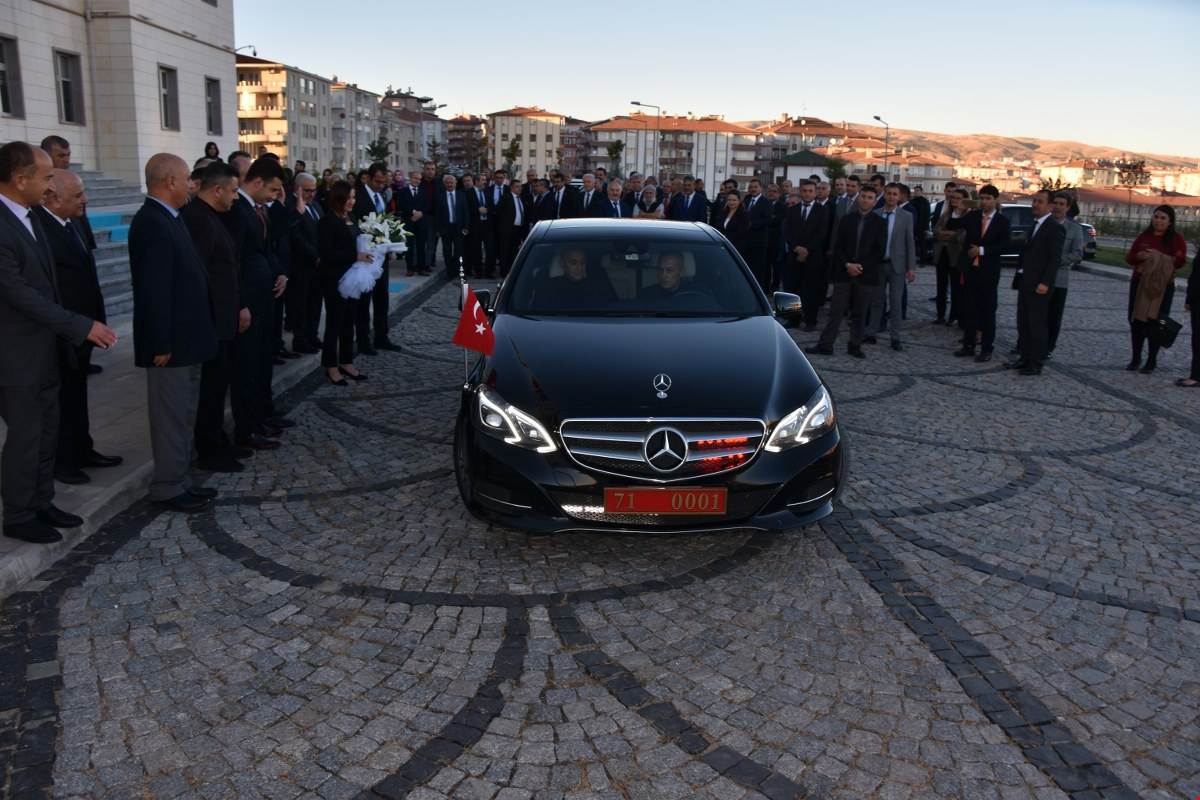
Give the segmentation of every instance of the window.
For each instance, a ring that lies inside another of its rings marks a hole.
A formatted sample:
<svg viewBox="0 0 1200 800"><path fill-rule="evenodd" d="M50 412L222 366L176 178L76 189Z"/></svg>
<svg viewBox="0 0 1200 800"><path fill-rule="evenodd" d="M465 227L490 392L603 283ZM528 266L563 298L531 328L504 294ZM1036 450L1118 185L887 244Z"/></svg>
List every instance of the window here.
<svg viewBox="0 0 1200 800"><path fill-rule="evenodd" d="M177 70L159 65L159 74L160 114L162 128L168 130L180 130L178 95Z"/></svg>
<svg viewBox="0 0 1200 800"><path fill-rule="evenodd" d="M501 136L501 141L506 143L509 139L509 134L507 133L502 133Z"/></svg>
<svg viewBox="0 0 1200 800"><path fill-rule="evenodd" d="M17 43L15 39L0 37L0 115L22 117L24 113L22 99Z"/></svg>
<svg viewBox="0 0 1200 800"><path fill-rule="evenodd" d="M552 142L553 140L552 134L546 134L545 137L545 141L548 143Z"/></svg>
<svg viewBox="0 0 1200 800"><path fill-rule="evenodd" d="M546 150L545 152L547 160L553 160L554 158L554 151L552 150Z"/></svg>
<svg viewBox="0 0 1200 800"><path fill-rule="evenodd" d="M205 78L206 125L208 134L218 136L222 135L222 122L220 88L220 81L212 78Z"/></svg>
<svg viewBox="0 0 1200 800"><path fill-rule="evenodd" d="M84 109L82 85L82 74L79 55L55 50L54 55L55 76L60 122L72 124L84 124Z"/></svg>

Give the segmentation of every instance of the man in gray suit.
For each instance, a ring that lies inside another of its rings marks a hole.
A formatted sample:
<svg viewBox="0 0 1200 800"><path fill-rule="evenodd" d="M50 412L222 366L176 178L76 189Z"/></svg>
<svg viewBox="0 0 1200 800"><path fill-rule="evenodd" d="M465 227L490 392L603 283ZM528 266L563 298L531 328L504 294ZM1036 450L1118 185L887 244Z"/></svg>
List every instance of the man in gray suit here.
<svg viewBox="0 0 1200 800"><path fill-rule="evenodd" d="M886 315L893 350L901 351L902 306L905 283L914 281L916 277L916 255L912 213L899 207L901 199L901 185L894 182L886 185L884 192L884 205L876 208L875 213L883 217L888 224L888 241L885 259L881 267L881 285L867 311L867 328L869 335L864 341L874 343L878 335L882 334Z"/></svg>
<svg viewBox="0 0 1200 800"><path fill-rule="evenodd" d="M83 519L54 507L54 472L59 424L59 338L76 347L87 341L106 349L116 343L116 334L104 324L63 309L59 298L55 266L44 229L31 207L41 204L53 170L49 154L24 142L14 141L0 147L0 342L0 414L8 427L0 464L0 494L3 500L3 532L8 537L41 544L62 540L57 528L80 526Z"/></svg>
<svg viewBox="0 0 1200 800"><path fill-rule="evenodd" d="M1070 214L1073 199L1065 192L1060 192L1054 195L1052 206L1052 219L1064 227L1065 237L1060 265L1055 275L1054 287L1051 296L1048 317L1049 324L1046 360L1050 359L1058 341L1069 285L1070 272L1083 261L1084 251L1084 232L1082 226L1073 219Z"/></svg>

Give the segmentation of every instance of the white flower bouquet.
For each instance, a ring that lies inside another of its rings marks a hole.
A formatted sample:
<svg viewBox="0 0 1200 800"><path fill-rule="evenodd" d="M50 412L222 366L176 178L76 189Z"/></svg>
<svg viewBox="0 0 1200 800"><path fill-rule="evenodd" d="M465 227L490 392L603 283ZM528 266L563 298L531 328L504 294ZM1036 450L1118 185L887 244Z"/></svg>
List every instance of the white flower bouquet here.
<svg viewBox="0 0 1200 800"><path fill-rule="evenodd" d="M369 253L372 257L372 262L356 261L339 280L339 292L342 297L349 299L357 298L372 291L376 282L383 273L385 260L390 253L401 254L407 251L406 238L412 235L394 215L371 212L359 222L359 234L357 238L358 253Z"/></svg>

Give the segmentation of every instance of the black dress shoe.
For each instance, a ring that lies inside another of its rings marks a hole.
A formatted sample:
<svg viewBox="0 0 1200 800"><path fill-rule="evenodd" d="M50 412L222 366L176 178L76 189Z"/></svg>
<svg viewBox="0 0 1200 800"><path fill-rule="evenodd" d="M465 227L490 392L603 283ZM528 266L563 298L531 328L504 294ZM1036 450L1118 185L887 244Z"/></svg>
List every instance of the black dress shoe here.
<svg viewBox="0 0 1200 800"><path fill-rule="evenodd" d="M108 456L100 454L93 449L89 454L82 459L82 466L88 468L99 468L114 467L123 463L123 457L119 456Z"/></svg>
<svg viewBox="0 0 1200 800"><path fill-rule="evenodd" d="M82 517L62 510L52 504L36 512L36 517L39 521L57 528L70 528L82 526L84 521Z"/></svg>
<svg viewBox="0 0 1200 800"><path fill-rule="evenodd" d="M103 372L103 367L98 364L88 364L87 374L91 375L100 374Z"/></svg>
<svg viewBox="0 0 1200 800"><path fill-rule="evenodd" d="M23 522L3 525L3 532L5 537L32 543L54 543L62 540L62 535L57 529L41 521L36 519Z"/></svg>
<svg viewBox="0 0 1200 800"><path fill-rule="evenodd" d="M277 357L282 358L288 360L293 360L301 357L301 354L284 349L277 352Z"/></svg>
<svg viewBox="0 0 1200 800"><path fill-rule="evenodd" d="M273 364L276 366L281 366L287 363L282 357L276 356L273 360Z"/></svg>
<svg viewBox="0 0 1200 800"><path fill-rule="evenodd" d="M364 347L359 349L359 354L367 356L378 356L378 350L373 347Z"/></svg>
<svg viewBox="0 0 1200 800"><path fill-rule="evenodd" d="M975 355L974 348L964 346L952 353L956 357L971 357Z"/></svg>
<svg viewBox="0 0 1200 800"><path fill-rule="evenodd" d="M168 500L158 501L159 504L164 506L171 510L185 513L199 511L209 504L209 498L200 497L186 491Z"/></svg>
<svg viewBox="0 0 1200 800"><path fill-rule="evenodd" d="M893 350L898 352L903 350L902 343L898 340L891 340L891 347Z"/></svg>
<svg viewBox="0 0 1200 800"><path fill-rule="evenodd" d="M993 356L992 351L983 351L974 357L974 361L978 363L983 363L991 361Z"/></svg>
<svg viewBox="0 0 1200 800"><path fill-rule="evenodd" d="M269 417L265 420L265 424L278 429L283 430L294 427L296 426L296 422L280 415L274 415Z"/></svg>
<svg viewBox="0 0 1200 800"><path fill-rule="evenodd" d="M229 449L228 455L234 459L244 459L252 457L254 454L254 450L249 448L236 446L231 446Z"/></svg>
<svg viewBox="0 0 1200 800"><path fill-rule="evenodd" d="M245 469L244 465L233 457L218 457L214 458L202 458L197 460L196 465L199 469L210 472L225 473L237 473L241 472Z"/></svg>
<svg viewBox="0 0 1200 800"><path fill-rule="evenodd" d="M185 491L189 494L195 497L203 498L209 500L216 498L219 494L217 489L209 487L190 487Z"/></svg>
<svg viewBox="0 0 1200 800"><path fill-rule="evenodd" d="M368 376L366 373L351 374L347 372L343 373L344 377L355 382L359 382L367 380Z"/></svg>
<svg viewBox="0 0 1200 800"><path fill-rule="evenodd" d="M1013 369L1020 370L1029 366L1028 362L1022 359L1005 362L1004 367L1006 369Z"/></svg>
<svg viewBox="0 0 1200 800"><path fill-rule="evenodd" d="M1138 370L1139 374L1150 374L1154 372L1156 368L1156 363L1148 361L1145 366Z"/></svg>
<svg viewBox="0 0 1200 800"><path fill-rule="evenodd" d="M1042 366L1027 365L1019 369L1019 374L1025 376L1033 376L1042 374Z"/></svg>
<svg viewBox="0 0 1200 800"><path fill-rule="evenodd" d="M341 387L345 387L349 385L349 383L345 377L335 380L330 376L326 372L326 377L328 382L333 385Z"/></svg>
<svg viewBox="0 0 1200 800"><path fill-rule="evenodd" d="M255 432L266 438L273 439L277 439L281 437L283 433L282 429L275 428L272 426L265 424L261 424Z"/></svg>
<svg viewBox="0 0 1200 800"><path fill-rule="evenodd" d="M861 359L865 359L866 356L863 350L859 347L857 348L850 348L846 351L850 356Z"/></svg>
<svg viewBox="0 0 1200 800"><path fill-rule="evenodd" d="M832 348L827 348L814 345L805 348L805 352L809 354L824 355L833 355L833 351Z"/></svg>
<svg viewBox="0 0 1200 800"><path fill-rule="evenodd" d="M248 437L240 438L235 443L240 447L251 449L257 451L278 449L282 444L277 440L267 438L255 432Z"/></svg>
<svg viewBox="0 0 1200 800"><path fill-rule="evenodd" d="M425 269L418 272L419 276L427 277L432 275L432 270Z"/></svg>
<svg viewBox="0 0 1200 800"><path fill-rule="evenodd" d="M877 344L877 338L874 336L868 336L863 338L863 343L868 344Z"/></svg>
<svg viewBox="0 0 1200 800"><path fill-rule="evenodd" d="M379 350L394 352L401 352L401 347L389 341L375 341L375 347Z"/></svg>
<svg viewBox="0 0 1200 800"><path fill-rule="evenodd" d="M62 483L72 485L81 485L91 482L91 477L80 469L76 467L61 466L56 468L54 474L54 479Z"/></svg>

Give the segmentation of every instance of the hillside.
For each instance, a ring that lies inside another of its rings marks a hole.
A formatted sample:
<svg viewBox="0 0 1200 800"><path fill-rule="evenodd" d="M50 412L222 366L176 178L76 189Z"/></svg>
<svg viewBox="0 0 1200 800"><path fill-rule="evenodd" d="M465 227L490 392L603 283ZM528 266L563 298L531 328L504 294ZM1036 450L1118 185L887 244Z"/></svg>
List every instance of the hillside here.
<svg viewBox="0 0 1200 800"><path fill-rule="evenodd" d="M1161 167L1196 167L1198 159L1178 156L1131 152L1119 148L1087 144L1071 141L1046 140L1029 137L1008 137L989 134L954 135L893 128L890 137L896 147L905 147L952 161L957 160L972 163L997 160L1009 157L1015 160L1029 159L1042 163L1062 162L1082 158L1093 159L1144 158L1148 166ZM868 133L882 140L884 136L884 127L852 123L851 128Z"/></svg>

